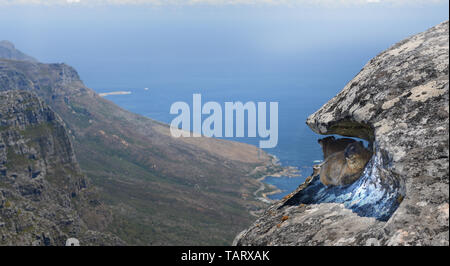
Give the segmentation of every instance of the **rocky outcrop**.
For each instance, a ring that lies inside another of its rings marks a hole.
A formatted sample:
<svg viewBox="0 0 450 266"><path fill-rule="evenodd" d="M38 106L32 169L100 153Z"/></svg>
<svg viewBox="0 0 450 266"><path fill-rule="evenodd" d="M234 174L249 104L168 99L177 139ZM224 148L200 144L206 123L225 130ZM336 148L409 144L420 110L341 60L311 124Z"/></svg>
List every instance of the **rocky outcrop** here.
<svg viewBox="0 0 450 266"><path fill-rule="evenodd" d="M366 139L373 144L374 154L360 179L350 186L341 188L326 188L321 186L317 176L309 178L290 198L273 205L248 229L237 236L234 243L238 245L449 245L449 81L449 25L447 21L424 32L411 37L393 46L368 62L356 77L346 85L342 91L306 120L313 131L324 135L335 134Z"/></svg>
<svg viewBox="0 0 450 266"><path fill-rule="evenodd" d="M98 232L106 227L110 219L108 210L98 201L96 193L91 189L76 160L72 145L62 120L45 104L32 93L23 91L0 92L0 245L65 245L65 241L70 237L78 238L82 245L107 245L122 244L121 240L112 235Z"/></svg>
<svg viewBox="0 0 450 266"><path fill-rule="evenodd" d="M45 101L53 101L64 98L69 95L77 95L81 93L87 93L92 96L94 92L85 87L78 74L75 69L68 65L63 63L46 64L35 62L16 60L4 60L0 55L0 91L5 90L30 90L34 92Z"/></svg>

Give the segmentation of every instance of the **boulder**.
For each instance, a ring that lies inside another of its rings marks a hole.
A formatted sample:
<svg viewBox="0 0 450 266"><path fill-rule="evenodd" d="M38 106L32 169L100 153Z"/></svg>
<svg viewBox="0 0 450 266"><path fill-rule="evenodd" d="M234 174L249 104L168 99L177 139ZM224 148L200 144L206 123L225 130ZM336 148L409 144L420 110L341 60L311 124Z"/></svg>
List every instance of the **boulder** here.
<svg viewBox="0 0 450 266"><path fill-rule="evenodd" d="M275 203L248 229L239 234L234 241L234 245L449 245L449 107L449 25L448 20L426 31L403 40L369 61L359 73L344 87L342 91L307 119L308 126L317 133L325 135L335 134L343 136L362 138L373 144L374 154L360 179L348 187L338 188L326 188L317 183L317 176L309 178L287 199Z"/></svg>

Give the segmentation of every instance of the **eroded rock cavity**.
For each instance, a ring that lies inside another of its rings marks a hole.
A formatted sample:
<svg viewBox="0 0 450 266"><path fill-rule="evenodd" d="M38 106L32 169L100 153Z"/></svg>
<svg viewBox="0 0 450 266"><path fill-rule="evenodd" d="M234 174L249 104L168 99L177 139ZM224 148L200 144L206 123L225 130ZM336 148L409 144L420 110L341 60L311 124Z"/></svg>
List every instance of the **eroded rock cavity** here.
<svg viewBox="0 0 450 266"><path fill-rule="evenodd" d="M282 207L292 205L308 204L331 203L342 203L347 208L361 216L368 217L373 217L381 221L387 221L397 208L403 199L405 192L404 185L400 178L394 173L388 170L389 165L391 161L388 156L379 151L379 147L375 144L371 145L376 151L367 163L359 176L351 184L335 185L325 186L320 179L320 171L316 170L310 179L306 183L303 189L301 189L283 204ZM332 141L338 143L351 143L350 139L337 139ZM329 150L324 149L324 159L330 159ZM320 143L329 140L329 137L318 141ZM318 165L316 169L322 167Z"/></svg>

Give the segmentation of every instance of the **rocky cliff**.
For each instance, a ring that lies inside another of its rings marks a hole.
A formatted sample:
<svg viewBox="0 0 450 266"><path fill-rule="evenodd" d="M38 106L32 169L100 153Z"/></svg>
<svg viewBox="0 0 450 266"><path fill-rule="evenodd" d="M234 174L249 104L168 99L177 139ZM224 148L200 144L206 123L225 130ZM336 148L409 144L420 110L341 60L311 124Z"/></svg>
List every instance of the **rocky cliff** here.
<svg viewBox="0 0 450 266"><path fill-rule="evenodd" d="M45 104L33 94L25 91L8 91L0 93L0 245L65 245L66 240L70 237L75 237L84 245L111 245L124 243L119 239L111 234L101 233L95 230L103 230L110 221L111 215L107 209L100 203L96 194L90 187L76 160L72 145L62 120Z"/></svg>
<svg viewBox="0 0 450 266"><path fill-rule="evenodd" d="M365 139L372 143L374 155L359 180L348 187L326 188L318 180L318 176L312 176L287 198L273 205L249 228L236 237L234 244L239 245L449 245L449 67L449 21L401 41L368 62L355 78L348 83L341 92L308 118L307 123L312 130L320 134L335 134Z"/></svg>

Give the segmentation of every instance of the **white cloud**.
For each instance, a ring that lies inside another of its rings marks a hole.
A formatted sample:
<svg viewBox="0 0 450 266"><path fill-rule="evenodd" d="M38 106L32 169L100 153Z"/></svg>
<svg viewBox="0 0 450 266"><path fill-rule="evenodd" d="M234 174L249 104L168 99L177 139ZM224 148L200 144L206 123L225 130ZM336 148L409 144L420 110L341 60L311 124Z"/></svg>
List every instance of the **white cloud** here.
<svg viewBox="0 0 450 266"><path fill-rule="evenodd" d="M430 4L437 3L443 3L448 0L0 0L0 5L75 5L88 5L92 6L105 5L159 5L157 6L164 5L308 5L331 6L348 6L374 4L405 5Z"/></svg>

